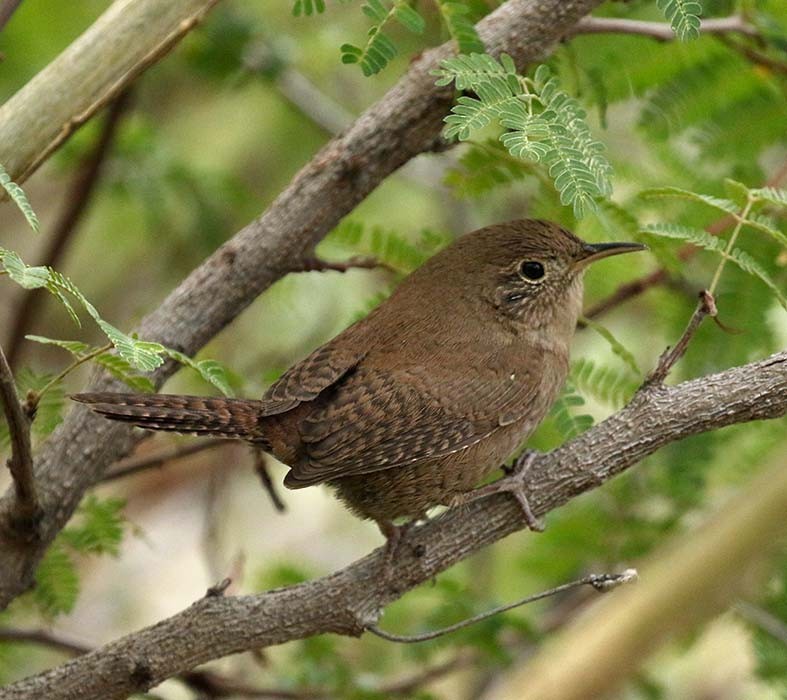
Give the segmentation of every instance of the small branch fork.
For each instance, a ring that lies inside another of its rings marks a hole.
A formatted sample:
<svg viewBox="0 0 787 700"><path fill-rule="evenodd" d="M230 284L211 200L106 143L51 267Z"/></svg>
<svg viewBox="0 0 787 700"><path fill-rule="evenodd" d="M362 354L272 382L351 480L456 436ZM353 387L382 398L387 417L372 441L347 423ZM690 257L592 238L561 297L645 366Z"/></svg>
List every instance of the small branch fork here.
<svg viewBox="0 0 787 700"><path fill-rule="evenodd" d="M12 372L2 348L0 348L0 396L10 433L12 453L7 463L14 483L16 499L15 511L11 517L11 524L14 530L27 539L34 538L40 510L33 473L33 462L30 433L30 420L26 414L18 397Z"/></svg>
<svg viewBox="0 0 787 700"><path fill-rule="evenodd" d="M717 311L714 296L707 290L702 290L699 294L699 302L687 325L681 337L674 347L667 349L660 357L656 367L645 380L644 387L662 384L673 367L684 355L693 336L706 316L716 317Z"/></svg>
<svg viewBox="0 0 787 700"><path fill-rule="evenodd" d="M434 639L470 626L512 609L586 585L592 586L597 592L606 592L622 584L636 581L638 576L636 569L628 569L619 574L592 574L576 580L526 597L512 603L496 607L446 627L417 635L399 635L384 631L374 624L366 628L371 633L388 641L400 643L418 643Z"/></svg>

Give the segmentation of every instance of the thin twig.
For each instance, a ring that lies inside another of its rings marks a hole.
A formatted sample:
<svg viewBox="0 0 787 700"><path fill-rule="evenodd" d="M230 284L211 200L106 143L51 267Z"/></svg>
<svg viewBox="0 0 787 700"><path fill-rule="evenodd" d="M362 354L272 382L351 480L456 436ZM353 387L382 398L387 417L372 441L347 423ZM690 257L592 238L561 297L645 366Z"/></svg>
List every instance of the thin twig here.
<svg viewBox="0 0 787 700"><path fill-rule="evenodd" d="M609 33L637 35L649 37L659 41L671 41L677 39L669 23L635 20L622 18L602 17L585 17L572 28L570 34L572 36L583 34L605 34ZM758 37L759 33L755 27L736 14L728 17L707 19L702 21L700 29L701 34L709 34L722 35L729 33L737 33L752 37Z"/></svg>
<svg viewBox="0 0 787 700"><path fill-rule="evenodd" d="M775 59L752 47L737 41L731 40L728 36L720 35L716 38L726 46L737 52L753 63L783 75L787 75L787 63Z"/></svg>
<svg viewBox="0 0 787 700"><path fill-rule="evenodd" d="M4 28L17 8L21 5L22 0L5 0L0 6L0 32Z"/></svg>
<svg viewBox="0 0 787 700"><path fill-rule="evenodd" d="M81 655L92 651L91 647L83 644L60 636L50 631L41 629L35 630L26 630L7 628L0 628L0 641L7 642L19 642L30 643L44 646L73 655Z"/></svg>
<svg viewBox="0 0 787 700"><path fill-rule="evenodd" d="M11 455L7 462L15 487L16 502L14 522L20 529L20 533L33 534L35 529L35 520L40 510L33 472L33 462L30 433L30 421L19 399L13 375L2 348L0 348L0 403L2 403L9 430L12 450Z"/></svg>
<svg viewBox="0 0 787 700"><path fill-rule="evenodd" d="M633 569L629 569L619 574L592 574L577 580L531 595L509 604L499 606L443 628L416 635L398 635L387 632L374 625L367 626L367 630L377 636L392 642L403 643L418 643L434 639L467 627L512 609L582 586L589 585L600 592L605 592L622 584L632 582L637 579L637 572Z"/></svg>
<svg viewBox="0 0 787 700"><path fill-rule="evenodd" d="M54 377L41 389L35 392L31 392L26 399L24 408L28 416L33 416L41 399L51 388L57 384L78 367L92 359L101 355L110 350L114 347L112 343L108 343L78 357L62 371Z"/></svg>
<svg viewBox="0 0 787 700"><path fill-rule="evenodd" d="M57 268L67 247L95 192L106 160L122 117L130 106L130 90L122 93L109 105L102 129L93 149L85 158L78 170L69 188L65 198L65 208L54 226L40 264L50 267ZM8 359L11 366L16 368L25 335L30 331L33 321L38 315L39 309L44 296L42 290L29 290L24 295L9 325L11 329L8 344Z"/></svg>
<svg viewBox="0 0 787 700"><path fill-rule="evenodd" d="M787 646L787 622L780 619L760 607L744 601L739 601L735 606L736 611L749 622L755 625L769 634L775 639Z"/></svg>
<svg viewBox="0 0 787 700"><path fill-rule="evenodd" d="M308 257L299 260L291 270L293 272L330 271L346 272L353 269L384 269L392 272L396 271L391 266L374 258L368 257L355 257L343 262L335 262L329 261L316 257Z"/></svg>
<svg viewBox="0 0 787 700"><path fill-rule="evenodd" d="M268 471L267 456L262 450L252 447L254 460L254 465L255 471L260 479L264 489L268 494L276 510L281 513L286 512L286 505L278 493Z"/></svg>
<svg viewBox="0 0 787 700"><path fill-rule="evenodd" d="M656 367L645 380L643 387L663 383L672 367L683 357L691 340L699 326L706 316L716 317L717 311L714 297L710 291L702 290L699 294L699 302L688 324L681 337L674 347L665 351L660 357Z"/></svg>
<svg viewBox="0 0 787 700"><path fill-rule="evenodd" d="M651 288L669 281L671 276L667 268L661 268L638 279L620 285L612 294L596 303L585 311L583 315L589 318L594 318L608 312ZM720 235L728 226L737 221L736 215L728 214L714 221L704 229L712 235ZM780 187L787 178L787 161L785 161L773 175L765 183L764 187ZM680 260L685 261L691 258L699 249L691 244L687 244L679 249L678 256Z"/></svg>
<svg viewBox="0 0 787 700"><path fill-rule="evenodd" d="M119 461L114 469L102 477L100 484L126 477L148 469L162 467L167 463L228 443L224 438L207 438L196 442L191 442L180 445L171 446L151 454L132 457Z"/></svg>

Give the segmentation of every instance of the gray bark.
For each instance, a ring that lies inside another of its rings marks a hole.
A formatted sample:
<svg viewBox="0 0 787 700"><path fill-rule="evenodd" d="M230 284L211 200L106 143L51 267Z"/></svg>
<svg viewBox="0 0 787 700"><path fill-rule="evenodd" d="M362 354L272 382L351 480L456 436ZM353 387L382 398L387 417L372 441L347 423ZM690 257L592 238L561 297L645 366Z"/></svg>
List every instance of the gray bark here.
<svg viewBox="0 0 787 700"><path fill-rule="evenodd" d="M0 700L17 700L45 697L49 700L81 700L86 697L119 698L150 688L165 679L214 658L328 632L357 636L377 620L386 605L469 555L523 527L520 508L508 495L496 495L451 511L413 531L400 548L391 584L380 574L385 561L382 548L337 573L314 581L255 595L203 598L181 613L60 666L0 690ZM787 413L787 352L780 352L764 360L670 387L653 385L639 392L626 408L555 451L538 457L531 467L530 504L538 517L585 491L595 488L670 442L735 423L780 417Z"/></svg>

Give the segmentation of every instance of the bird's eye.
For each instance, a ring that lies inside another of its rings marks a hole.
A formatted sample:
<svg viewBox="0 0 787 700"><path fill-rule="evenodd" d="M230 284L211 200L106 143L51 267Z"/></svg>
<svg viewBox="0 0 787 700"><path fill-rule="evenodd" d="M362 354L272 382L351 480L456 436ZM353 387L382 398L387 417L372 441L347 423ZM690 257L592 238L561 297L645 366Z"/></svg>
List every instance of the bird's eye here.
<svg viewBox="0 0 787 700"><path fill-rule="evenodd" d="M535 261L523 261L519 266L518 270L521 277L529 281L535 282L544 277L545 271L542 263Z"/></svg>

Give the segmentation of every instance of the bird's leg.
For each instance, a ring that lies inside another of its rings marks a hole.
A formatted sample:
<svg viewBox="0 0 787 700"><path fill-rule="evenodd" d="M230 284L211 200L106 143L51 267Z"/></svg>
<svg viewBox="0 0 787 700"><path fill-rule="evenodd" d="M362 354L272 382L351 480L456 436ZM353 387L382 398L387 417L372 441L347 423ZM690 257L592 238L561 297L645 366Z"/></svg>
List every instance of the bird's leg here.
<svg viewBox="0 0 787 700"><path fill-rule="evenodd" d="M417 523L421 519L426 516L415 517L401 525L396 525L392 520L376 520L375 522L386 540L384 562L384 576L385 580L389 580L392 576L393 570L393 565L401 545L409 532Z"/></svg>
<svg viewBox="0 0 787 700"><path fill-rule="evenodd" d="M536 518L531 508L527 497L526 480L530 466L539 453L533 450L527 450L518 456L510 468L504 467L506 474L503 478L462 495L453 501L452 505L464 504L496 493L511 493L516 499L520 506L527 525L531 530L539 532L545 530L542 522Z"/></svg>

